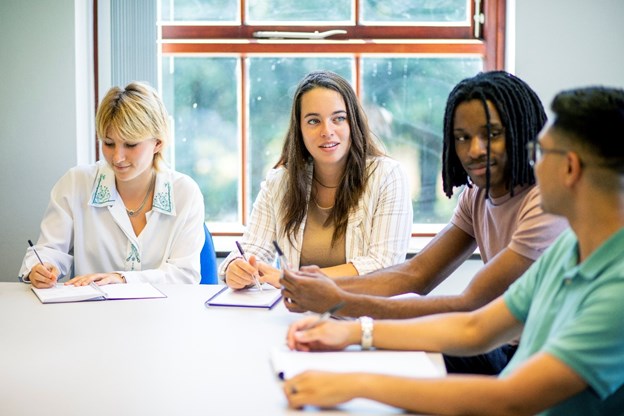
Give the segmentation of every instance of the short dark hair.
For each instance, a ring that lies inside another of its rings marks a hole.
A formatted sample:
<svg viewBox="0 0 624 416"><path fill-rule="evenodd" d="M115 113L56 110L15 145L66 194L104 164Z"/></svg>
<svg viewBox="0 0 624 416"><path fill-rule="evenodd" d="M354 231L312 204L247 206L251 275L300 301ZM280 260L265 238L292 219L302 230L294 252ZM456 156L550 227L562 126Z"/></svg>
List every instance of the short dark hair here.
<svg viewBox="0 0 624 416"><path fill-rule="evenodd" d="M563 91L556 95L551 106L555 118L552 125L554 129L560 130L568 134L573 141L580 142L584 149L592 153L601 160L601 165L624 173L624 143L620 142L624 131L624 90L600 86L591 86Z"/></svg>
<svg viewBox="0 0 624 416"><path fill-rule="evenodd" d="M536 93L521 79L504 71L490 71L480 73L473 77L465 79L458 83L448 96L444 119L443 146L443 190L449 198L453 195L453 187L465 185L471 186L468 174L464 169L455 151L453 119L457 106L464 102L476 99L482 102L486 113L489 138L490 116L486 102L491 102L498 112L505 131L506 148L508 163L505 169L509 189L512 194L515 186L522 185L531 185L535 183L535 178L525 149L528 142L535 139L544 125L547 119L542 103ZM489 192L489 167L486 173L486 197ZM488 144L488 166L489 164L489 142Z"/></svg>

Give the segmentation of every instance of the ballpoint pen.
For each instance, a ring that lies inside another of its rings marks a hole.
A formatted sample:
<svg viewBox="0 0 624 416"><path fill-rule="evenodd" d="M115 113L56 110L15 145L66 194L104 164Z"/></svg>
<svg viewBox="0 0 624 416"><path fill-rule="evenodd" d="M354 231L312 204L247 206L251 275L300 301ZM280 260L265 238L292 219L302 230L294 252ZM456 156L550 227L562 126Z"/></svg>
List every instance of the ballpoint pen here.
<svg viewBox="0 0 624 416"><path fill-rule="evenodd" d="M46 267L43 262L41 258L35 248L34 245L30 239L29 238L28 242L30 246L33 250L33 251L38 259L41 265L45 268L47 268Z"/></svg>
<svg viewBox="0 0 624 416"><path fill-rule="evenodd" d="M283 252L276 241L274 239L273 244L277 252L278 257L280 261L280 265L283 270L289 270L289 267L288 262Z"/></svg>
<svg viewBox="0 0 624 416"><path fill-rule="evenodd" d="M235 241L235 243L239 252L243 258L244 260L248 262L248 260L244 251L242 247L238 241ZM261 291L263 291L262 287L255 273L251 275L253 279L256 287Z"/></svg>
<svg viewBox="0 0 624 416"><path fill-rule="evenodd" d="M315 324L317 324L328 319L339 310L345 306L346 304L345 302L341 301L323 313L319 315L319 316Z"/></svg>
<svg viewBox="0 0 624 416"><path fill-rule="evenodd" d="M41 258L35 248L31 240L29 238L28 242L30 246L33 250L33 251L41 264L41 265L45 265L44 264Z"/></svg>

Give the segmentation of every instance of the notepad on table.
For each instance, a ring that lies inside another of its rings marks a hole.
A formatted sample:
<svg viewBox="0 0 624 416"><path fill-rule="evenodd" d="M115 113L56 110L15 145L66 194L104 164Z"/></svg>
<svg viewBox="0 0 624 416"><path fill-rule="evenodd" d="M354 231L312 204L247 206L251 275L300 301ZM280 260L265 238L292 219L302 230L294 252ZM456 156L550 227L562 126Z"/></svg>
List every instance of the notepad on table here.
<svg viewBox="0 0 624 416"><path fill-rule="evenodd" d="M283 346L272 350L270 358L273 370L280 379L286 380L302 372L309 370L327 371L344 373L351 372L359 372L408 377L431 378L441 377L445 375L443 370L436 367L426 353L421 351L398 351L376 350L367 351L359 350L350 350L334 352L310 352L292 351Z"/></svg>
<svg viewBox="0 0 624 416"><path fill-rule="evenodd" d="M238 307L265 308L269 309L278 303L281 298L281 290L275 288L266 284L262 284L262 291L255 287L245 288L247 289L236 290L226 287L222 289L205 302L205 306L225 306Z"/></svg>
<svg viewBox="0 0 624 416"><path fill-rule="evenodd" d="M167 298L164 294L151 284L147 283L113 284L99 286L95 283L85 286L81 286L65 285L60 283L51 288L36 288L31 286L32 291L34 292L42 303L55 303L106 300L142 299L157 298Z"/></svg>

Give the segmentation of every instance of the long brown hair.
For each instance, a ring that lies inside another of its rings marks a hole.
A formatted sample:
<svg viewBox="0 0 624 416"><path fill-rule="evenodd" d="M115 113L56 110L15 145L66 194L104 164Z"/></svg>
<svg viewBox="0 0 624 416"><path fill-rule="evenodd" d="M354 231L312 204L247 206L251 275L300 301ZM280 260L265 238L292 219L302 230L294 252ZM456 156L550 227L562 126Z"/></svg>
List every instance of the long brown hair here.
<svg viewBox="0 0 624 416"><path fill-rule="evenodd" d="M381 156L385 154L376 143L374 136L370 130L366 116L351 85L339 75L329 71L314 71L305 76L298 85L294 95L289 126L279 161L274 167L285 166L287 173L287 185L288 189L282 202L282 217L285 233L292 244L292 236L304 220L308 202L308 190L311 178L308 174L308 164L312 162L312 157L305 146L300 126L301 112L301 99L304 94L315 88L325 88L338 92L344 100L351 134L351 143L347 157L346 165L336 192L336 200L328 220L334 224L335 228L332 238L332 244L346 232L349 212L358 205L359 200L363 193L371 171L367 175L367 161L369 157Z"/></svg>

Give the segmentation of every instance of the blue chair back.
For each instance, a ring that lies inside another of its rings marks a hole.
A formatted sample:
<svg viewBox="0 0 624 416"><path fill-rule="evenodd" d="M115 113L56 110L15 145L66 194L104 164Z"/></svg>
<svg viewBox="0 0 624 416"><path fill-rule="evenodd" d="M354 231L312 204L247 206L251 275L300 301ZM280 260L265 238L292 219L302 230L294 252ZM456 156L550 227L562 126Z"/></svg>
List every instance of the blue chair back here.
<svg viewBox="0 0 624 416"><path fill-rule="evenodd" d="M218 284L217 266L216 253L214 247L212 236L204 222L205 242L200 255L201 279L200 284Z"/></svg>

